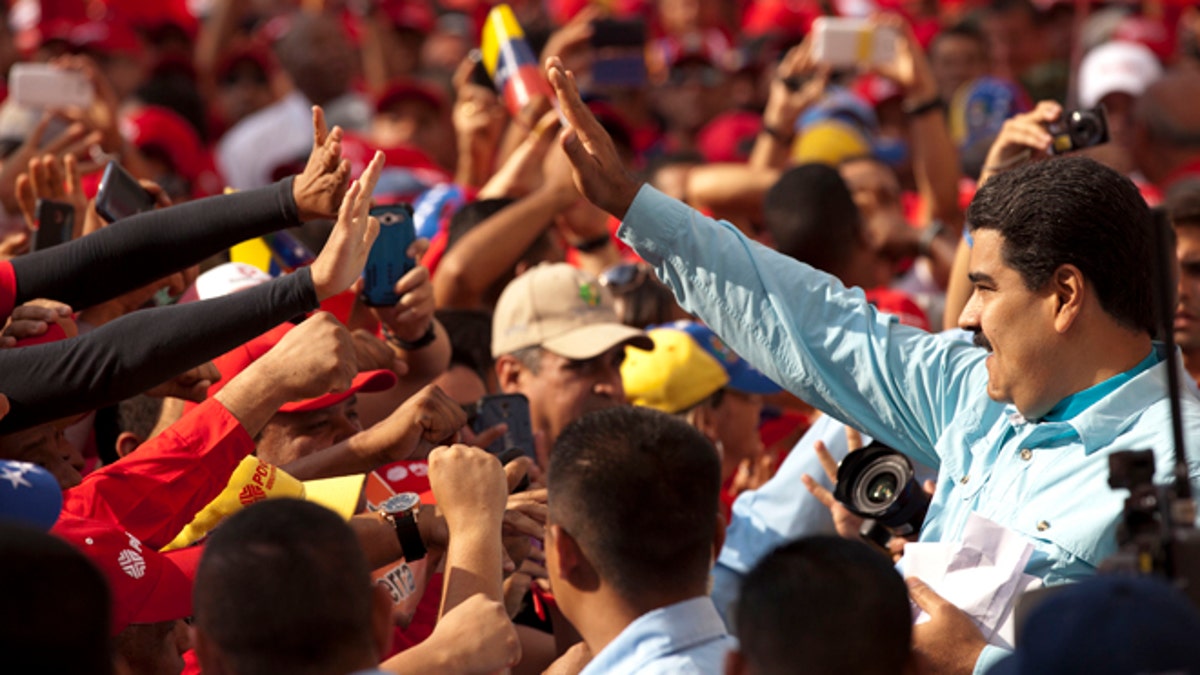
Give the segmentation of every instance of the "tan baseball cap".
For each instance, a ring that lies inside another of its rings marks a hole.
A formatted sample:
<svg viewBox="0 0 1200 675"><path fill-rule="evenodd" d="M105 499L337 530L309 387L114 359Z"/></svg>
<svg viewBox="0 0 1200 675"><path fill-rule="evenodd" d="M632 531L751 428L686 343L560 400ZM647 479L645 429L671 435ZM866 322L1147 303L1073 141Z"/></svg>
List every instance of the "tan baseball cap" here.
<svg viewBox="0 0 1200 675"><path fill-rule="evenodd" d="M653 343L644 331L620 323L614 309L611 295L592 275L564 263L543 263L517 277L505 288L496 305L493 322L492 356L510 354L524 348L538 346L571 360L586 360L600 355L615 346L625 343L647 350L653 349Z"/></svg>

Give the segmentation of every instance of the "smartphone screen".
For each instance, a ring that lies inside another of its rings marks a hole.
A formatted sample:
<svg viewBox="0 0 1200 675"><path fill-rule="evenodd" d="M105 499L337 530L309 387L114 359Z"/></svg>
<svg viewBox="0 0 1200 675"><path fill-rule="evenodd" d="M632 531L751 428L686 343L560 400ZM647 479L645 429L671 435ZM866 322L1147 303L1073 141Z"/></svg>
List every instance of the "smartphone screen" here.
<svg viewBox="0 0 1200 675"><path fill-rule="evenodd" d="M152 210L155 205L155 198L138 183L136 179L115 162L109 162L105 170L96 196L95 207L98 213L110 223L118 221L136 214Z"/></svg>
<svg viewBox="0 0 1200 675"><path fill-rule="evenodd" d="M408 249L416 238L411 206L407 204L373 207L369 213L380 221L380 232L370 252L362 274L364 281L362 297L365 304L376 307L393 307L400 299L394 292L394 286L399 279L416 265L415 261L407 255Z"/></svg>
<svg viewBox="0 0 1200 675"><path fill-rule="evenodd" d="M486 448L489 452L498 456L511 449L518 449L536 461L536 454L530 417L528 400L523 394L500 394L486 396L479 400L472 428L478 433L502 423L507 425L507 433Z"/></svg>

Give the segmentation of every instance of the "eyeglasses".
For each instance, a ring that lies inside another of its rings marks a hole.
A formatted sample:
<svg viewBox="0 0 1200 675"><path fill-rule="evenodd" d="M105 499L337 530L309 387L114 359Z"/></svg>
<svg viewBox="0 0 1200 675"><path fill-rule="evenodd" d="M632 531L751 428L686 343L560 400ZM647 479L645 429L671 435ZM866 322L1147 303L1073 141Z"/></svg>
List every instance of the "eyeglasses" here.
<svg viewBox="0 0 1200 675"><path fill-rule="evenodd" d="M647 265L639 263L622 263L609 268L600 275L599 282L602 286L608 288L615 294L620 295L641 286L649 276L650 269Z"/></svg>

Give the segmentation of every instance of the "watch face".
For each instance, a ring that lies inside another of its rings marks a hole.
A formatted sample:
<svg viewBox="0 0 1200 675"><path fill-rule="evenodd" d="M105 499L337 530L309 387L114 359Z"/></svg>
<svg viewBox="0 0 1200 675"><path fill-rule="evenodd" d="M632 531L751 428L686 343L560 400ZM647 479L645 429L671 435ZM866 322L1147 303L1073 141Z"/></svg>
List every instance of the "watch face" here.
<svg viewBox="0 0 1200 675"><path fill-rule="evenodd" d="M420 501L419 495L413 492L408 492L395 495L384 501L380 506L380 510L386 513L391 514L400 513L411 509L419 505Z"/></svg>

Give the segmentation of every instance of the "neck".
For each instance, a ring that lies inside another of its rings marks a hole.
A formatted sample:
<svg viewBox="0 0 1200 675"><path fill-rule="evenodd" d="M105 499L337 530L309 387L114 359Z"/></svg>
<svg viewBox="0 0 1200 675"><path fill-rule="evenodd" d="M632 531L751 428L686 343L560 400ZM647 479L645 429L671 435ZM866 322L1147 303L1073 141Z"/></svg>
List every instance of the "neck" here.
<svg viewBox="0 0 1200 675"><path fill-rule="evenodd" d="M1062 365L1056 370L1055 379L1063 384L1063 389L1057 397L1034 415L1024 415L1028 418L1038 418L1044 415L1065 398L1094 386L1131 369L1148 356L1152 347L1151 339L1146 333L1117 328L1102 339L1068 346L1070 352L1057 361Z"/></svg>

